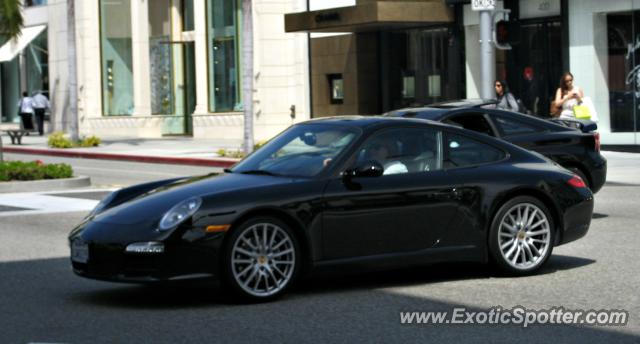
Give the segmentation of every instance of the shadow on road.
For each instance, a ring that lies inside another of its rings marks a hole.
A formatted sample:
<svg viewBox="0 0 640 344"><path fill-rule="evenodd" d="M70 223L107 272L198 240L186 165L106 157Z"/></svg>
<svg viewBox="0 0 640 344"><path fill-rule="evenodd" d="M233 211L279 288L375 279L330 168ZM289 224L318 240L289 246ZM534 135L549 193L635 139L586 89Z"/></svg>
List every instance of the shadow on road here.
<svg viewBox="0 0 640 344"><path fill-rule="evenodd" d="M231 304L217 287L175 285L156 288L121 285L78 278L70 271L68 258L50 259L0 263L0 291L0 307L5 310L0 327L5 342L78 342L105 343L138 341L158 343L221 342L245 343L266 342L452 342L503 342L515 337L532 342L546 341L583 343L590 341L624 343L638 342L640 337L622 332L630 330L625 328L566 325L537 325L525 328L515 325L400 325L400 311L441 311L452 312L454 307L463 307L472 312L489 310L468 304L475 301L474 284L461 284L456 282L475 278L481 284L491 280L492 270L480 265L464 264L447 264L424 268L345 276L337 279L324 277L304 281L297 289L282 299L271 303L240 305ZM553 256L543 273L574 269L593 263L593 260L566 256ZM442 290L441 282L452 282L445 287L457 292L461 301L452 302L431 295L429 291ZM496 279L490 284L498 288L510 285L517 290L523 278ZM523 302L512 298L506 299L499 293L490 299L499 306L512 307ZM419 284L425 287L415 288L422 294L408 294L405 287Z"/></svg>
<svg viewBox="0 0 640 344"><path fill-rule="evenodd" d="M592 215L592 219L597 219L606 218L610 216L606 214L596 213L594 212Z"/></svg>

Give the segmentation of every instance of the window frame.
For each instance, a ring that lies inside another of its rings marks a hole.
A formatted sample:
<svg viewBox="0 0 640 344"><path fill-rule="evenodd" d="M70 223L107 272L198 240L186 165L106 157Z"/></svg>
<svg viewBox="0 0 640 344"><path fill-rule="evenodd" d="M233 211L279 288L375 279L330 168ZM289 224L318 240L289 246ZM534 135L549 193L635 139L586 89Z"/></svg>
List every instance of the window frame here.
<svg viewBox="0 0 640 344"><path fill-rule="evenodd" d="M100 112L102 118L119 117L132 117L136 107L134 95L135 91L134 78L135 71L131 69L131 97L132 113L116 113L114 110L111 114L107 111L107 105L105 101L105 96L108 86L106 80L105 82L107 67L107 61L105 58L105 51L103 42L106 38L103 26L105 19L103 16L105 12L102 5L104 0L98 0L98 14L99 36L100 80L100 103L101 107ZM130 56L132 67L133 65L133 27L130 22L130 37L132 50ZM132 19L131 12L129 12L129 23ZM131 1L129 1L129 6L131 6Z"/></svg>
<svg viewBox="0 0 640 344"><path fill-rule="evenodd" d="M487 142L483 140L472 137L463 133L453 131L444 129L442 137L442 144L443 154L442 169L446 171L467 168L473 168L486 165L502 163L510 158L510 152L492 143ZM450 149L448 146L444 145L451 135L456 135L479 143L488 146L497 150L503 153L502 159L486 162L461 166L447 167L444 165L445 161L449 160L450 153Z"/></svg>
<svg viewBox="0 0 640 344"><path fill-rule="evenodd" d="M350 169L357 168L357 162L359 153L366 143L372 139L380 135L384 135L386 132L400 130L416 130L431 131L435 132L436 140L436 157L440 160L436 163L441 167L439 169L393 174L383 175L379 177L394 177L408 175L413 175L423 173L432 173L445 171L444 162L444 139L445 131L438 127L426 126L395 126L378 129L372 132L367 135L363 135L354 145L351 151L347 153L348 157L338 170L340 175L345 171Z"/></svg>
<svg viewBox="0 0 640 344"><path fill-rule="evenodd" d="M216 109L217 103L212 89L215 84L214 72L211 68L215 68L212 58L214 57L210 50L214 49L210 45L215 37L210 34L210 25L213 19L210 14L213 8L212 3L216 1L223 1L221 0L204 0L205 4L205 36L206 58L207 84L207 111L214 114L219 113L240 112L243 107L243 101L242 86L243 82L242 67L243 60L241 50L243 45L242 28L243 26L241 9L242 5L240 0L232 0L234 3L234 10L235 26L234 30L235 34L235 45L234 43L236 72L235 71L236 85L235 90L236 100L231 109L225 111Z"/></svg>

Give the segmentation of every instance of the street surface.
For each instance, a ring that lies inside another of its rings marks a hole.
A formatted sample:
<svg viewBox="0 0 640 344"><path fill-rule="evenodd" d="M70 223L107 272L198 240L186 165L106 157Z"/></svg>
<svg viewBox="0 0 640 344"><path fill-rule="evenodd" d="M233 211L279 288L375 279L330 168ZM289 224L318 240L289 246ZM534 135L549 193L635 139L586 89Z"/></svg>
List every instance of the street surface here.
<svg viewBox="0 0 640 344"><path fill-rule="evenodd" d="M438 265L413 269L361 274L343 274L317 277L304 281L282 299L272 303L241 305L232 304L216 286L175 285L156 288L94 281L77 277L70 270L67 234L110 189L145 181L181 175L207 173L211 168L8 155L9 158L30 160L39 158L47 162L70 161L78 174L90 175L95 182L92 188L24 195L0 194L0 298L2 343L130 343L218 343L387 342L575 342L640 343L640 267L638 249L640 245L640 180L634 180L640 167L640 154L608 153L610 182L596 195L596 206L589 234L580 240L557 248L543 270L534 276L516 278L496 276L488 267L470 264ZM630 313L627 326L535 325L525 328L515 325L404 325L400 324L400 311L453 311L453 307L464 307L471 311L487 310L496 306L507 308L522 306L532 309L559 307L575 310L625 309Z"/></svg>

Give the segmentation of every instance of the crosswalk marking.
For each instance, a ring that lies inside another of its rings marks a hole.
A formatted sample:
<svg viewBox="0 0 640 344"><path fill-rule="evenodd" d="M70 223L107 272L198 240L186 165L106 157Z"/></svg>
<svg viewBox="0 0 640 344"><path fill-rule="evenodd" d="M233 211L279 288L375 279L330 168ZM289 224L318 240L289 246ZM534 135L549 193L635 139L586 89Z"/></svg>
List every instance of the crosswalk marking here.
<svg viewBox="0 0 640 344"><path fill-rule="evenodd" d="M0 207L4 206L7 207L7 211L0 211L0 217L14 216L19 215L29 215L55 213L89 211L93 209L99 201L94 199L82 198L82 193L89 193L104 192L106 194L113 189L104 190L106 189L79 190L75 190L56 192L54 196L51 192L9 193L0 194ZM14 210L11 208L21 208L24 210ZM70 197L64 197L67 192Z"/></svg>

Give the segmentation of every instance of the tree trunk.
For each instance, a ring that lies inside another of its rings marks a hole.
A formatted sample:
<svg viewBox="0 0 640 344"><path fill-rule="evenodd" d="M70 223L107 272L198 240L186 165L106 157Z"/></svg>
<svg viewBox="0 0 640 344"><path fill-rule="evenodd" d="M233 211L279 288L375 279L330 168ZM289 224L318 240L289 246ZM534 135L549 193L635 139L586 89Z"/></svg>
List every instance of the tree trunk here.
<svg viewBox="0 0 640 344"><path fill-rule="evenodd" d="M244 152L248 154L253 150L254 143L253 132L253 83L254 79L253 66L253 27L252 0L242 0L242 39L243 43L242 48L242 58L243 82L242 95L244 107L244 140L243 144Z"/></svg>
<svg viewBox="0 0 640 344"><path fill-rule="evenodd" d="M75 27L75 0L67 0L67 46L68 52L67 56L68 62L68 85L69 89L68 94L68 116L66 116L68 120L67 126L70 136L73 141L77 141L79 139L78 120L78 115L77 74L76 44Z"/></svg>

